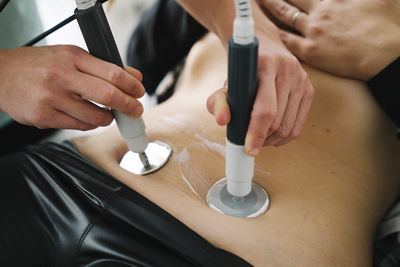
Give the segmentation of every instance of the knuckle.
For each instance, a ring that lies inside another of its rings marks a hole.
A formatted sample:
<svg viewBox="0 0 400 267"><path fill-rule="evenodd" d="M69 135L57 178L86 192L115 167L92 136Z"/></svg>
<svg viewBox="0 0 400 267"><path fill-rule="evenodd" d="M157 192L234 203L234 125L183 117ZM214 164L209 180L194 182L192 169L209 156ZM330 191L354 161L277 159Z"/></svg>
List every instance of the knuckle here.
<svg viewBox="0 0 400 267"><path fill-rule="evenodd" d="M90 124L97 126L104 125L105 121L106 123L108 119L106 115L102 112L96 112L96 114L94 114L94 116L92 120L92 123Z"/></svg>
<svg viewBox="0 0 400 267"><path fill-rule="evenodd" d="M300 65L298 61L295 57L289 56L291 57L287 57L281 61L283 62L281 63L285 64L287 71L290 75L295 73L298 72Z"/></svg>
<svg viewBox="0 0 400 267"><path fill-rule="evenodd" d="M111 106L112 102L116 95L116 91L112 88L111 87L108 87L104 88L104 91L101 97L101 103L99 104L102 104L108 107Z"/></svg>
<svg viewBox="0 0 400 267"><path fill-rule="evenodd" d="M320 12L320 19L323 20L331 20L332 18L332 13L328 10L324 10Z"/></svg>
<svg viewBox="0 0 400 267"><path fill-rule="evenodd" d="M252 113L252 118L262 122L269 121L270 121L275 117L277 112L276 108L262 108L264 109L260 109L254 110L256 111Z"/></svg>
<svg viewBox="0 0 400 267"><path fill-rule="evenodd" d="M34 126L40 129L44 129L49 127L50 121L51 116L50 116L49 112L45 112L47 111L42 109L37 109L32 112L32 114L31 121Z"/></svg>
<svg viewBox="0 0 400 267"><path fill-rule="evenodd" d="M259 131L254 133L254 137L261 140L265 140L267 137L268 132L264 130L265 131Z"/></svg>
<svg viewBox="0 0 400 267"><path fill-rule="evenodd" d="M264 70L268 70L269 66L274 64L276 61L276 59L272 56L269 54L261 54L259 55L258 66L259 70L264 71Z"/></svg>
<svg viewBox="0 0 400 267"><path fill-rule="evenodd" d="M64 45L60 46L60 49L61 53L72 54L76 54L78 50L77 47L76 47L72 45Z"/></svg>
<svg viewBox="0 0 400 267"><path fill-rule="evenodd" d="M323 35L325 32L323 26L322 26L318 23L312 23L308 26L307 33L310 37L315 37Z"/></svg>
<svg viewBox="0 0 400 267"><path fill-rule="evenodd" d="M298 81L296 88L295 86L295 90L300 91L298 92L303 92L305 94L307 90L308 77L304 70L303 72L299 74L299 83Z"/></svg>
<svg viewBox="0 0 400 267"><path fill-rule="evenodd" d="M115 85L120 84L123 79L124 75L124 71L121 69L115 66L115 67L113 66L108 72L108 81Z"/></svg>
<svg viewBox="0 0 400 267"><path fill-rule="evenodd" d="M300 81L300 82L302 86L302 87L306 88L310 87L306 85L309 85L310 82L309 81L308 75L303 69L302 71Z"/></svg>
<svg viewBox="0 0 400 267"><path fill-rule="evenodd" d="M283 139L289 137L291 133L292 129L287 126L283 125L282 124L276 132L276 134L279 138Z"/></svg>
<svg viewBox="0 0 400 267"><path fill-rule="evenodd" d="M34 113L38 113L44 109L40 108L41 107L46 107L53 104L59 100L56 96L54 92L52 91L51 87L47 86L42 86L35 98L35 104Z"/></svg>
<svg viewBox="0 0 400 267"><path fill-rule="evenodd" d="M293 86L292 93L298 94L301 94L303 90L303 87L298 85L294 87Z"/></svg>
<svg viewBox="0 0 400 267"><path fill-rule="evenodd" d="M301 54L305 60L309 60L313 58L316 53L317 55L317 53L319 49L318 45L314 42L310 40L309 41L304 43L300 50Z"/></svg>
<svg viewBox="0 0 400 267"><path fill-rule="evenodd" d="M60 70L55 62L51 61L44 65L44 66L41 73L42 73L43 77L45 82L48 83L58 80L60 78L62 78L62 74L60 74Z"/></svg>
<svg viewBox="0 0 400 267"><path fill-rule="evenodd" d="M268 134L268 129L266 127L262 127L262 125L258 125L258 126L253 128L251 132L251 133L254 139L255 138L261 140L265 140L267 138ZM250 129L249 130L250 132Z"/></svg>
<svg viewBox="0 0 400 267"><path fill-rule="evenodd" d="M313 86L308 86L307 90L306 91L304 96L305 100L312 101L314 97L315 93L315 90Z"/></svg>
<svg viewBox="0 0 400 267"><path fill-rule="evenodd" d="M279 2L275 5L277 5L277 9L276 7L277 13L276 11L277 17L281 19L286 17L289 11L289 5L285 2Z"/></svg>
<svg viewBox="0 0 400 267"><path fill-rule="evenodd" d="M73 59L73 61L76 61L80 56L82 52L82 49L78 47L71 45L63 45L57 47L59 55L64 61L67 59Z"/></svg>
<svg viewBox="0 0 400 267"><path fill-rule="evenodd" d="M272 124L270 128L271 133L272 132L276 132L279 128L280 125L276 122L272 123Z"/></svg>
<svg viewBox="0 0 400 267"><path fill-rule="evenodd" d="M136 80L135 79L132 83L131 89L132 87L132 91L131 95L136 97L138 98L142 97L145 93L145 91L141 83Z"/></svg>
<svg viewBox="0 0 400 267"><path fill-rule="evenodd" d="M290 139L296 139L300 137L301 133L301 129L295 128L294 128L291 133L290 137L292 138Z"/></svg>
<svg viewBox="0 0 400 267"><path fill-rule="evenodd" d="M73 45L59 45L61 46L56 46L58 47L60 51L62 51L66 53L72 54L77 52L78 50L79 52L79 48Z"/></svg>
<svg viewBox="0 0 400 267"><path fill-rule="evenodd" d="M122 110L127 111L133 110L136 105L136 104L130 97L126 97L126 99L124 103L121 108Z"/></svg>
<svg viewBox="0 0 400 267"><path fill-rule="evenodd" d="M124 102L119 105L116 109L126 114L128 114L136 117L139 114L136 114L137 110L137 108L141 106L138 101L137 101L133 98L127 96L124 98Z"/></svg>

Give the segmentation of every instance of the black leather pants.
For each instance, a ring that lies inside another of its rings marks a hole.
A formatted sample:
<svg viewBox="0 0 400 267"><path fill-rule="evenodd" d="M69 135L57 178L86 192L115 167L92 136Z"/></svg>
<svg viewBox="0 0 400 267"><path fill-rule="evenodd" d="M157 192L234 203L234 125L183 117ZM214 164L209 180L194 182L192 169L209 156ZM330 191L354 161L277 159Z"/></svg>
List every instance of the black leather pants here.
<svg viewBox="0 0 400 267"><path fill-rule="evenodd" d="M107 174L83 157L69 144L46 144L38 146L30 146L20 153L11 155L0 159L0 206L1 210L0 229L0 265L5 267L20 266L96 266L250 266L238 257L215 247L163 210L145 198Z"/></svg>

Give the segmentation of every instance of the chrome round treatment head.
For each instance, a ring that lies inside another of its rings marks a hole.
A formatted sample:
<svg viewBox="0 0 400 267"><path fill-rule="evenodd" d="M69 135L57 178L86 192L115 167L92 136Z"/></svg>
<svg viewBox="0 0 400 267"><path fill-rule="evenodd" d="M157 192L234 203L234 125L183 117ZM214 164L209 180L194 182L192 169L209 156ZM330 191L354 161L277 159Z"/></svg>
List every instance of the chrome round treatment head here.
<svg viewBox="0 0 400 267"><path fill-rule="evenodd" d="M139 175L145 175L156 171L164 166L167 162L169 158L172 153L172 148L167 144L159 141L155 141L148 144L148 145L144 153L137 153L129 151L124 155L119 165L124 169L132 173Z"/></svg>
<svg viewBox="0 0 400 267"><path fill-rule="evenodd" d="M222 178L213 185L208 192L207 197L207 202L208 206L217 211L224 214L231 216L243 218L252 218L257 217L261 215L268 209L269 205L269 199L267 194L265 190L261 187L253 182L252 184L252 188L249 194L243 197L236 197L230 194L227 189L227 178Z"/></svg>

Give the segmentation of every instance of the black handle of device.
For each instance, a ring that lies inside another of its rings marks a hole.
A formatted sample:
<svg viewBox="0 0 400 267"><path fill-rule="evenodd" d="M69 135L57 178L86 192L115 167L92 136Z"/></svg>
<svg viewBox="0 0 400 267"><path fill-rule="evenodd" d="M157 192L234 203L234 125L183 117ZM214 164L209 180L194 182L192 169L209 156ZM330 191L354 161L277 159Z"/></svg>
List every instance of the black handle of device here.
<svg viewBox="0 0 400 267"><path fill-rule="evenodd" d="M256 37L253 43L246 45L242 45L234 43L233 38L230 38L228 46L228 101L231 113L231 120L227 127L227 137L230 142L239 145L244 145L246 135L250 121L250 117L257 91L258 45L258 41Z"/></svg>
<svg viewBox="0 0 400 267"><path fill-rule="evenodd" d="M117 65L123 68L123 63L110 27L102 6L100 2L97 2L93 7L83 10L75 9L75 13L78 23L87 46L90 54L98 58Z"/></svg>

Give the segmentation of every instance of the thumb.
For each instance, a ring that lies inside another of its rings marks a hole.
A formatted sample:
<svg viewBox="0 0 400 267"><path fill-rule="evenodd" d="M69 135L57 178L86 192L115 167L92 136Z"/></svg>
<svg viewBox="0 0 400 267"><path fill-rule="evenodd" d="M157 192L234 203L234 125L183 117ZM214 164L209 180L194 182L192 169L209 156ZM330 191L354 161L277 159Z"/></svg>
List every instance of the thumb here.
<svg viewBox="0 0 400 267"><path fill-rule="evenodd" d="M230 109L227 100L227 89L225 88L221 88L213 93L207 100L207 108L210 113L215 116L216 122L220 125L227 125L229 122L231 118Z"/></svg>

